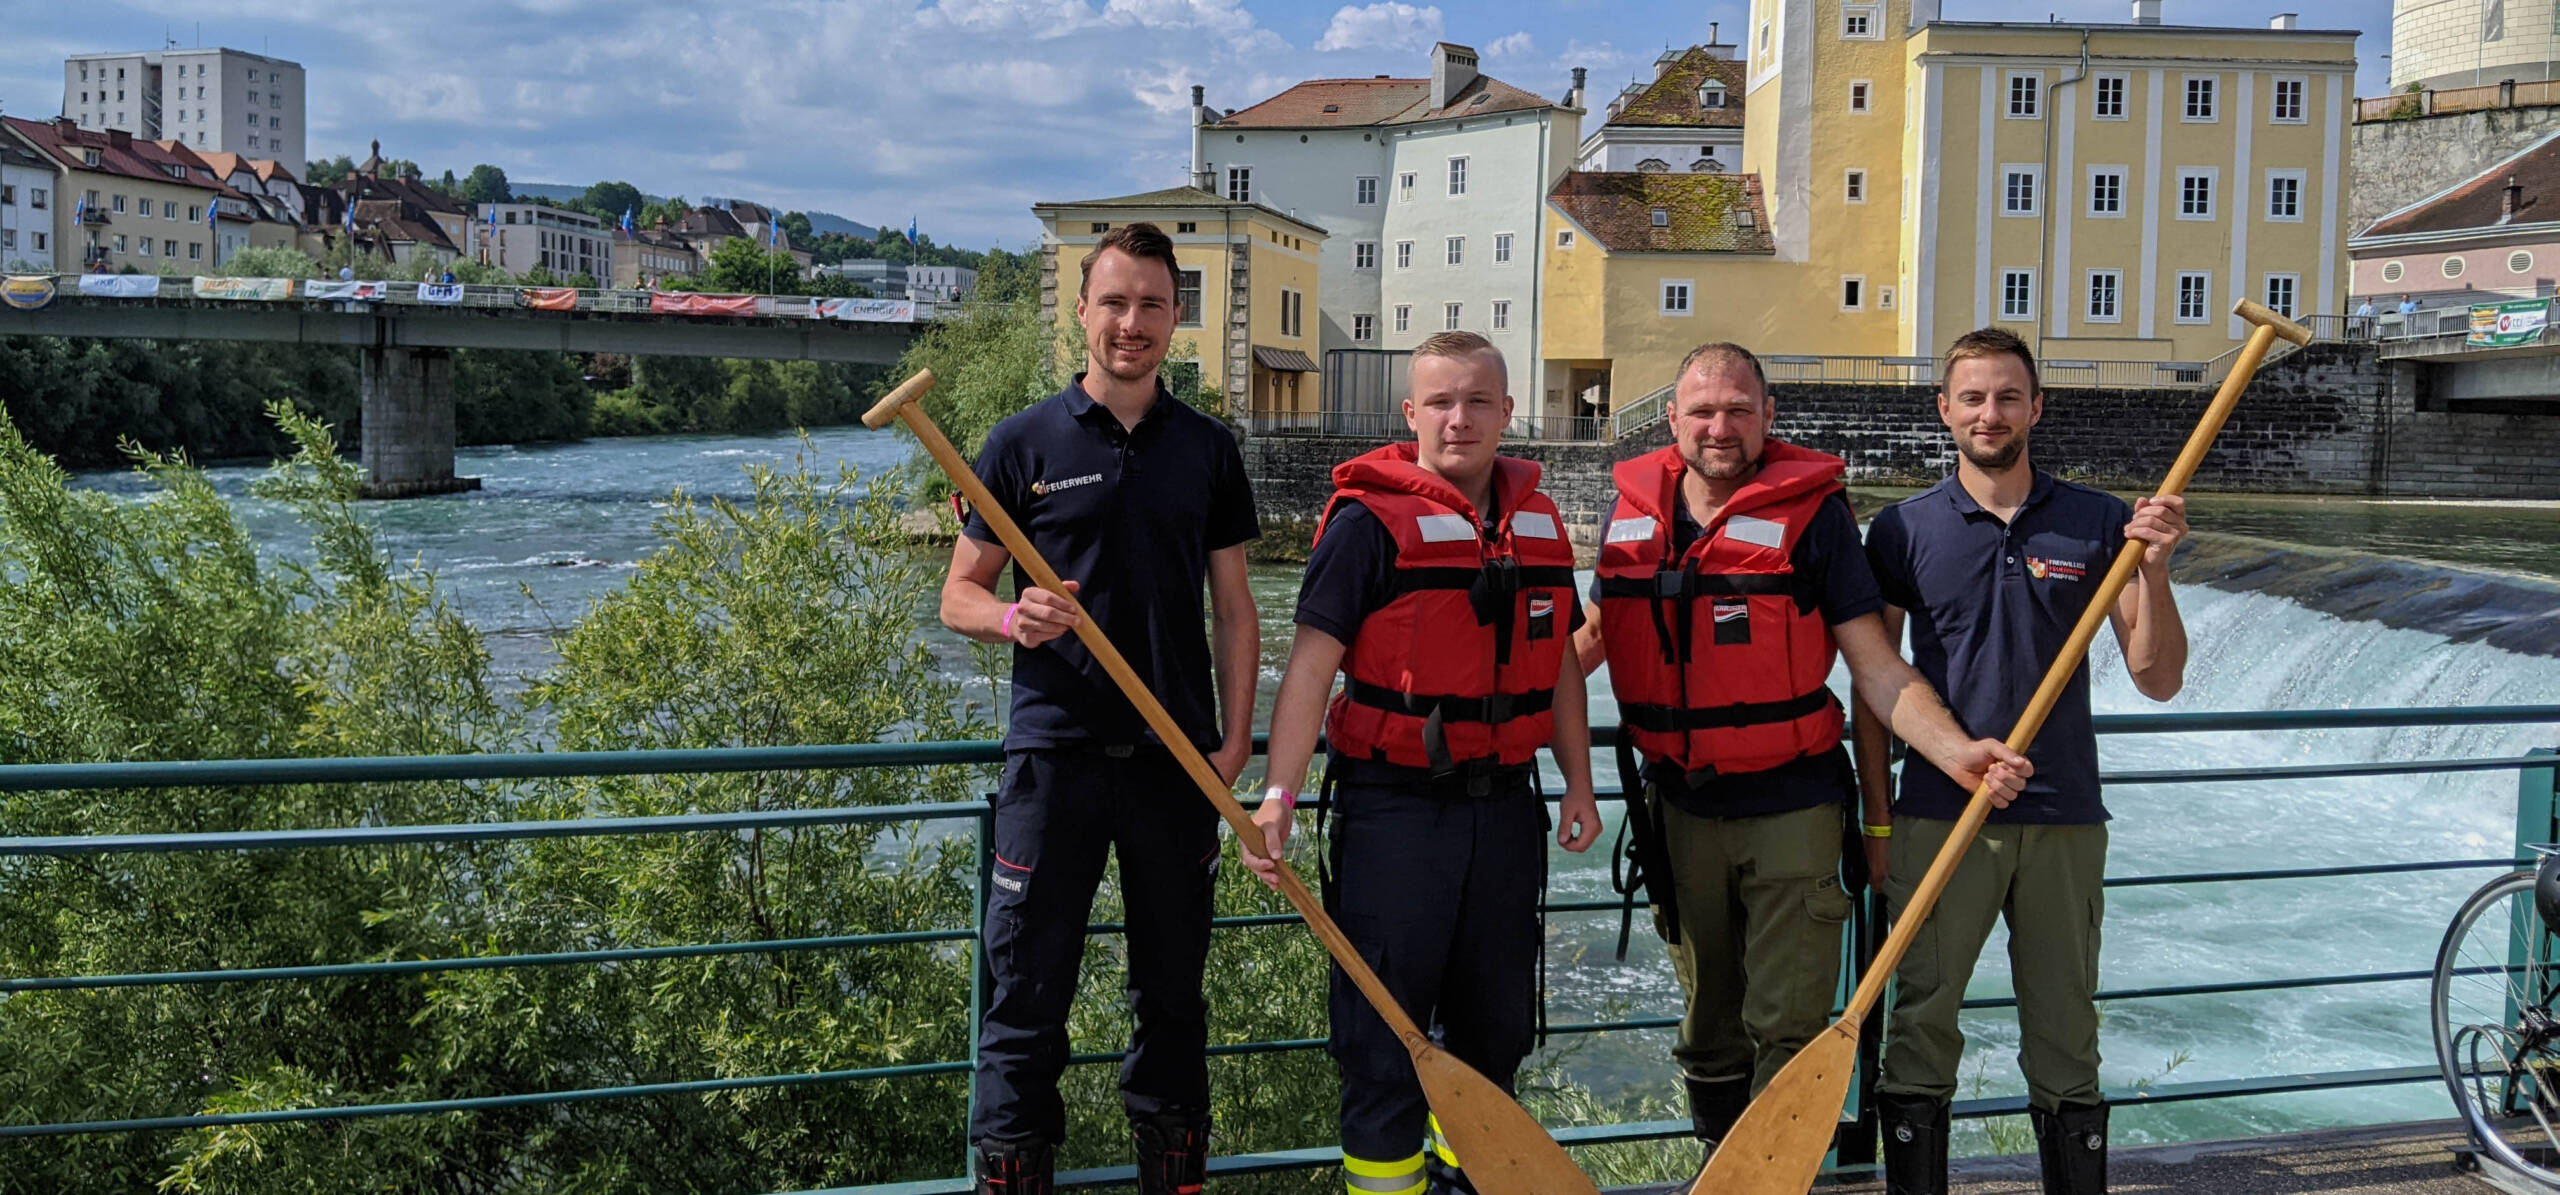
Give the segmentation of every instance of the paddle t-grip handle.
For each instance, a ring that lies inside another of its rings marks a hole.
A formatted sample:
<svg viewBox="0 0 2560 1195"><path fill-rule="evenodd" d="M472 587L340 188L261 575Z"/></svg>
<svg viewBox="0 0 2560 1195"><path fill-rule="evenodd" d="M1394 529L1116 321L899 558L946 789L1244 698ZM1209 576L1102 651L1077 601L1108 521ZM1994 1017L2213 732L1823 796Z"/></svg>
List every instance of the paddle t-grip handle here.
<svg viewBox="0 0 2560 1195"><path fill-rule="evenodd" d="M930 369L921 369L896 387L876 403L861 417L861 421L868 429L880 430L896 419L901 408L918 399L936 384L937 379Z"/></svg>

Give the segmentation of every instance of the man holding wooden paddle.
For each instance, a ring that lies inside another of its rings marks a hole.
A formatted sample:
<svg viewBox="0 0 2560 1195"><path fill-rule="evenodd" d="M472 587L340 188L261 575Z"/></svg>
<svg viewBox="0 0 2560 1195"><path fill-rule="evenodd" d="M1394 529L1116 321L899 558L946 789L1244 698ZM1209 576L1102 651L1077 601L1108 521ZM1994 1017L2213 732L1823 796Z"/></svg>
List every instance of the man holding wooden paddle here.
<svg viewBox="0 0 2560 1195"><path fill-rule="evenodd" d="M1004 777L993 803L993 874L984 941L993 986L981 1033L970 1132L983 1194L1046 1195L1067 1121L1057 1084L1069 1056L1066 1023L1084 953L1088 916L1108 853L1119 854L1134 1029L1120 1081L1144 1195L1194 1195L1202 1185L1209 1132L1204 978L1218 846L1218 812L1089 646L1076 637L1079 602L1222 780L1231 785L1249 757L1258 632L1244 551L1259 529L1238 446L1224 425L1172 398L1156 375L1179 317L1173 243L1149 223L1112 228L1084 261L1077 306L1091 366L1065 390L996 425L974 472L1039 557L1064 576L1064 594L1035 586L979 509L963 529L941 597L943 622L979 642L1013 644L1014 669ZM1201 601L1205 579L1213 617L1216 690ZM994 591L1009 562L1017 565L1013 600Z"/></svg>
<svg viewBox="0 0 2560 1195"><path fill-rule="evenodd" d="M1688 1002L1676 1050L1697 1137L1712 1152L1759 1090L1828 1022L1851 899L1840 880L1845 806L1853 794L1840 705L1827 685L1836 658L1846 656L1858 698L1921 746L1922 753L1967 788L1990 777L1999 800L2019 790L2027 761L1997 741L1966 736L1921 676L1894 652L1877 615L1882 606L1841 482L1844 461L1767 435L1776 410L1757 357L1737 344L1701 345L1682 362L1669 408L1673 444L1616 467L1617 494L1595 572L1593 616L1576 638L1584 669L1608 662L1625 736L1642 756L1643 801L1628 813L1654 907Z"/></svg>
<svg viewBox="0 0 2560 1195"><path fill-rule="evenodd" d="M2060 481L2032 467L2027 444L2044 406L2032 353L2015 335L1991 328L1961 336L1947 352L1938 407L1960 450L1955 475L1875 516L1866 547L1886 600L1886 629L1896 641L1907 610L1914 661L1968 727L1984 731L2018 722L2127 539L2143 544L2138 570L2109 615L2136 690L2161 702L2181 688L2188 644L2168 582L2168 561L2187 528L2181 496L2146 497L2130 507L2108 492ZM1991 813L1900 961L1878 1099L1890 1195L1938 1195L1947 1189L1948 1111L1964 1046L1957 1009L1994 921L2006 918L2031 1111L2048 1195L2096 1195L2106 1189L2107 1109L2100 1090L2096 987L2108 815L2100 799L2086 664L2063 687L2028 754L2035 767L2022 795ZM1862 713L1857 734L1867 822L1892 827L1889 896L1899 918L1918 878L1949 838L1967 802L1967 789L1928 768L1905 768L1898 799L1887 812L1885 729Z"/></svg>
<svg viewBox="0 0 2560 1195"><path fill-rule="evenodd" d="M1445 1049L1507 1091L1533 1040L1546 811L1536 783L1535 751L1549 746L1565 780L1557 843L1585 851L1599 835L1581 672L1567 651L1576 614L1572 553L1554 503L1538 491L1539 465L1497 455L1512 408L1503 356L1480 334L1451 331L1427 338L1414 352L1404 413L1417 438L1342 463L1302 584L1296 638L1272 719L1268 790L1254 818L1264 834L1245 861L1272 884L1320 729L1333 752L1324 777L1335 802L1326 903L1346 936L1413 1020L1437 1027ZM1331 1052L1341 1073L1341 1138L1347 1190L1356 1195L1473 1191L1396 1033L1337 967L1330 986ZM1347 683L1327 705L1337 672Z"/></svg>

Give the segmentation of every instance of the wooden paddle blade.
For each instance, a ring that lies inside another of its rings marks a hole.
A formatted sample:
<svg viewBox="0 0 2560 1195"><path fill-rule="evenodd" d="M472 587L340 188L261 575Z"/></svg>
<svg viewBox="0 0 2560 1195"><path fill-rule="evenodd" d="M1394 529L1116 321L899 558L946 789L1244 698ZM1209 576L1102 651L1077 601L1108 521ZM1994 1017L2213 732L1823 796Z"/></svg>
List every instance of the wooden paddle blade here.
<svg viewBox="0 0 2560 1195"><path fill-rule="evenodd" d="M1832 1144L1857 1060L1857 1027L1844 1020L1827 1029L1796 1054L1752 1103L1719 1145L1709 1163L1690 1190L1689 1195L1807 1195Z"/></svg>
<svg viewBox="0 0 2560 1195"><path fill-rule="evenodd" d="M1538 1122L1501 1089L1465 1063L1424 1041L1408 1040L1418 1078L1444 1138L1479 1195L1598 1195L1596 1187Z"/></svg>

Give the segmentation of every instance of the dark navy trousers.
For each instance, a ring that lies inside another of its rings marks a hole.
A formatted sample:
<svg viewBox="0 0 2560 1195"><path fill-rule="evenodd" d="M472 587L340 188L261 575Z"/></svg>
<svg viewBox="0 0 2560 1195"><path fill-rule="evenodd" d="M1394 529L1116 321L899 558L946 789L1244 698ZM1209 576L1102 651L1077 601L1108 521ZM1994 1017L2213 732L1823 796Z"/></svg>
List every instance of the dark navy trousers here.
<svg viewBox="0 0 2560 1195"><path fill-rule="evenodd" d="M1329 909L1351 942L1411 1017L1447 1050L1508 1092L1532 1044L1536 1002L1536 962L1541 945L1537 908L1544 877L1548 817L1526 773L1498 776L1492 793L1477 798L1432 785L1342 783L1331 819ZM1423 1147L1428 1109L1407 1051L1338 965L1331 970L1329 1050L1341 1074L1341 1148L1352 1157L1383 1163L1406 1159Z"/></svg>
<svg viewBox="0 0 2560 1195"><path fill-rule="evenodd" d="M1010 751L993 807L993 874L983 932L993 986L980 1037L969 1139L1064 1142L1067 1118L1057 1085L1069 1056L1067 1025L1086 942L1085 930L1108 853L1117 849L1126 926L1127 990L1135 1021L1120 1083L1125 1107L1134 1122L1169 1114L1208 1114L1205 971L1218 852L1217 815L1168 750L1145 748L1044 748Z"/></svg>

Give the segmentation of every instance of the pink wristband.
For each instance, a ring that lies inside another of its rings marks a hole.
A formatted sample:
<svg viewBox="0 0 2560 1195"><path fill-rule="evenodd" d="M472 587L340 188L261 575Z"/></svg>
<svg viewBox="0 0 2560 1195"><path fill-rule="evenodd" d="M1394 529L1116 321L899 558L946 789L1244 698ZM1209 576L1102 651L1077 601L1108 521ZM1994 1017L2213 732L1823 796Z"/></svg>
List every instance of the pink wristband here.
<svg viewBox="0 0 2560 1195"><path fill-rule="evenodd" d="M1276 800L1282 804L1285 812L1294 813L1298 803L1297 794L1291 790L1277 785L1273 785L1266 788L1262 798L1265 802Z"/></svg>
<svg viewBox="0 0 2560 1195"><path fill-rule="evenodd" d="M1001 634L1010 639L1012 635L1012 627L1021 604L1017 601L1008 605L1007 609L1001 624Z"/></svg>

